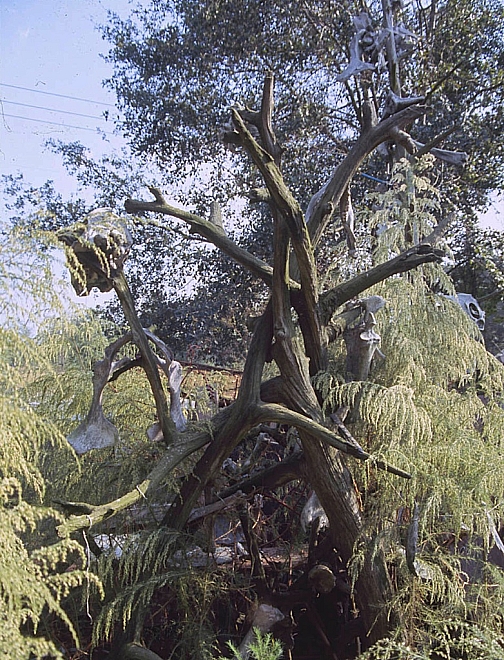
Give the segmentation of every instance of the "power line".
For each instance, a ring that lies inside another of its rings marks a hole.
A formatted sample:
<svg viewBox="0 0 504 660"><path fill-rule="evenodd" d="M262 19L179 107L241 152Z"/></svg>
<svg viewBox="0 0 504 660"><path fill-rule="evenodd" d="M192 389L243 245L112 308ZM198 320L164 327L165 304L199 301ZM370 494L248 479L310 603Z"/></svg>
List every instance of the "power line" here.
<svg viewBox="0 0 504 660"><path fill-rule="evenodd" d="M361 172L360 174L361 176L376 182L387 185L391 185L391 181L386 181L384 180L368 174L367 173L363 173Z"/></svg>
<svg viewBox="0 0 504 660"><path fill-rule="evenodd" d="M91 131L96 132L97 128L93 128L78 126L70 125L54 122L26 117L5 113L2 114L3 117L15 118L23 120L37 122L49 125L60 126L65 128L83 130ZM102 131L106 135L114 135L114 133Z"/></svg>
<svg viewBox="0 0 504 660"><path fill-rule="evenodd" d="M93 119L104 120L104 116L95 116L63 110L28 104L1 99L0 103L10 104L24 107L65 114L87 118Z"/></svg>
<svg viewBox="0 0 504 660"><path fill-rule="evenodd" d="M103 105L109 107L115 107L113 104L82 98L72 96L49 92L44 91L36 89L13 85L4 83L0 83L0 86L15 89L41 94L62 98L85 102L99 105Z"/></svg>

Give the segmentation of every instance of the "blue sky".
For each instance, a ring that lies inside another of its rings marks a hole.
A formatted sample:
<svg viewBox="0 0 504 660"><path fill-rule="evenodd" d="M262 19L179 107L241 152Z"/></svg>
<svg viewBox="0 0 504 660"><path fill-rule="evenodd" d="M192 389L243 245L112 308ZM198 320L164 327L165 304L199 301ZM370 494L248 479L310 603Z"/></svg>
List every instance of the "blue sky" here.
<svg viewBox="0 0 504 660"><path fill-rule="evenodd" d="M97 127L109 134L112 130L112 122L105 122L102 117L104 110L114 111L114 96L102 87L102 81L110 75L111 69L99 55L107 52L107 44L103 41L95 26L106 22L107 8L127 16L131 5L128 0L0 0L0 96L3 115L0 119L0 175L22 172L31 184L40 185L48 179L54 180L56 187L65 194L75 189L75 184L62 167L59 157L44 149L45 139L52 138L67 141L81 140L97 156L123 145L121 138L106 134L106 141L95 132ZM504 231L504 201L500 200L487 216L484 223Z"/></svg>
<svg viewBox="0 0 504 660"><path fill-rule="evenodd" d="M110 134L102 136L97 133L97 128L106 133L112 133L112 122L104 122L103 111L114 113L114 96L102 87L102 80L110 76L111 70L99 55L107 52L107 44L103 41L95 26L105 22L108 8L121 13L128 14L128 0L5 0L0 0L0 93L2 117L0 117L0 174L14 174L21 172L28 183L39 186L49 179L54 181L56 189L65 196L77 190L76 182L66 173L59 157L44 147L45 141L50 138L67 142L79 140L97 157L123 145L123 141L118 137ZM80 304L91 305L102 302L111 295L93 294L86 298L78 298ZM76 297L69 285L67 294L75 303ZM61 266L54 266L57 274L66 271Z"/></svg>
<svg viewBox="0 0 504 660"><path fill-rule="evenodd" d="M121 139L112 135L113 125L103 119L103 111L114 113L114 96L102 87L102 80L111 74L110 68L99 55L108 49L95 26L106 21L107 8L126 14L129 6L127 0L0 0L0 92L2 116L0 123L0 174L22 172L30 183L38 185L51 178L63 193L71 191L74 185L62 166L59 158L44 148L44 141L51 138L67 141L81 140L97 155L121 146ZM97 127L106 133L105 140L96 131Z"/></svg>

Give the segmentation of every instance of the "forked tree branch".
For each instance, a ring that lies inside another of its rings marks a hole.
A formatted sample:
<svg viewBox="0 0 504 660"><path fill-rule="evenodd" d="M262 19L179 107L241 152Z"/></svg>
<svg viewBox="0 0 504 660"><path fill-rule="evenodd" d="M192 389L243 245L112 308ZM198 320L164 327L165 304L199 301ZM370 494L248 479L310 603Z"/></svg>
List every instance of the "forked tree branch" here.
<svg viewBox="0 0 504 660"><path fill-rule="evenodd" d="M424 105L408 107L365 129L360 135L352 148L320 191L313 196L306 213L306 220L313 245L317 245L325 229L334 216L339 205L341 198L364 159L381 143L393 138L394 132L405 127L426 113L427 109Z"/></svg>
<svg viewBox="0 0 504 660"><path fill-rule="evenodd" d="M338 307L360 294L372 286L387 279L395 274L406 272L426 263L433 262L439 263L445 255L444 251L433 247L427 243L422 243L405 251L388 261L372 268L337 286L321 295L322 322L325 324L329 323L331 317Z"/></svg>
<svg viewBox="0 0 504 660"><path fill-rule="evenodd" d="M158 188L149 188L155 198L155 202L128 199L125 203L125 210L132 214L148 211L171 216L184 221L190 226L190 231L198 234L216 246L224 253L240 264L271 287L273 268L246 250L240 247L233 241L216 225L200 216L171 205L166 202ZM299 284L291 280L291 286L299 289Z"/></svg>
<svg viewBox="0 0 504 660"><path fill-rule="evenodd" d="M280 167L282 151L274 134L272 121L274 104L274 76L272 72L267 72L265 79L260 112L251 111L248 108L239 112L245 121L253 125L258 129L264 149L271 155L276 165Z"/></svg>
<svg viewBox="0 0 504 660"><path fill-rule="evenodd" d="M59 536L66 537L81 529L89 528L116 515L141 500L151 497L174 468L190 455L207 444L207 451L199 463L201 474L196 474L194 478L200 488L204 484L203 479L209 479L216 469L248 430L262 423L271 422L290 425L318 440L362 461L371 460L378 468L407 479L411 478L410 474L373 457L355 444L339 437L325 427L302 414L292 411L282 405L270 403L257 403L246 406L246 401L241 404L237 401L213 418L211 428L194 432L180 433L177 441L169 446L164 454L146 479L134 489L114 501L96 506L89 506L89 512L83 515L74 515L57 527ZM179 507L172 507L163 523L179 529L185 524L199 495L199 488L194 489L190 480L187 488L189 496L181 498Z"/></svg>
<svg viewBox="0 0 504 660"><path fill-rule="evenodd" d="M287 225L297 262L301 285L301 295L303 299L304 321L303 328L306 344L315 362L320 362L321 342L322 333L318 313L318 281L313 249L303 214L299 205L286 184L280 170L269 153L264 150L257 142L247 128L243 119L237 110L232 110L233 121L243 146L262 175L271 196L274 214L283 219Z"/></svg>
<svg viewBox="0 0 504 660"><path fill-rule="evenodd" d="M135 309L133 298L123 271L121 267L112 278L113 287L118 297L127 321L130 326L133 340L138 347L142 355L142 365L149 381L155 402L158 419L165 443L170 444L176 440L177 430L174 422L170 416L166 396L161 381L156 358L149 345L149 341L141 324Z"/></svg>
<svg viewBox="0 0 504 660"><path fill-rule="evenodd" d="M283 216L291 234L292 243L298 262L302 288L306 295L313 296L316 305L317 297L317 278L313 252L303 214L300 206L285 183L282 175L272 156L259 145L247 128L239 112L233 108L232 113L233 121L245 148L262 175L277 210Z"/></svg>

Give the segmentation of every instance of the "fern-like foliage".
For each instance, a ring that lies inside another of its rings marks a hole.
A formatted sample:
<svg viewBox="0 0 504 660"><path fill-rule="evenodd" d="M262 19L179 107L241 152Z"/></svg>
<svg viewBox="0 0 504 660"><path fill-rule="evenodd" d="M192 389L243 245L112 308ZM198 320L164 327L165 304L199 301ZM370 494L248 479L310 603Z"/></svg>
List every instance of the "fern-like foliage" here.
<svg viewBox="0 0 504 660"><path fill-rule="evenodd" d="M87 560L81 547L76 541L68 539L60 540L51 532L62 519L61 514L45 505L47 494L47 480L60 473L60 466L78 471L75 456L56 423L39 408L40 400L32 397L31 385L41 373L57 378L57 370L48 353L42 349L35 335L43 321L63 313L55 295L58 287L52 274L52 258L49 244L44 251L36 250L31 257L32 239L4 231L0 241L0 307L3 322L0 331L0 632L0 656L9 660L64 657L52 641L44 637L41 624L49 615L62 621L77 645L76 632L63 604L69 593L76 588L94 582L98 587L99 581L87 568ZM20 285L13 291L13 282Z"/></svg>
<svg viewBox="0 0 504 660"><path fill-rule="evenodd" d="M186 546L182 536L164 528L150 532L139 532L126 539L118 558L114 553L106 553L99 558L99 573L103 578L109 597L96 620L93 632L95 643L111 637L117 628L132 627L136 638L140 640L146 617L154 602L156 594L163 593L161 609L173 615L166 621L165 634L169 634L177 648L180 657L212 658L215 635L210 624L211 612L215 599L222 595L222 589L229 577L218 573L212 563L212 558L193 546Z"/></svg>
<svg viewBox="0 0 504 660"><path fill-rule="evenodd" d="M428 265L408 274L388 279L368 292L385 298L387 305L376 315L384 359L375 358L369 382L345 382L341 377L342 347L335 347L334 362L339 371L318 375L317 384L324 397L327 412L346 405L352 410L350 424L355 435L367 451L407 470L414 477L398 489L395 479L374 469L372 460L356 469L367 525L351 568L355 576L370 546L374 553L383 552L394 567L397 592L389 607L401 615L396 638L382 641L362 657L379 660L407 658L434 659L504 658L502 573L492 570L486 556L494 543L495 531L504 519L504 463L503 440L504 418L504 367L485 348L477 327L456 303L443 294L453 292L440 265ZM404 161L397 166L393 176L394 188L378 199L368 224L379 228L375 258L377 263L410 246L409 240L420 240L433 229L440 203L422 172ZM405 554L415 501L419 506L419 532L416 544L415 576L408 567Z"/></svg>
<svg viewBox="0 0 504 660"><path fill-rule="evenodd" d="M441 202L439 192L431 182L429 176L429 171L432 165L433 157L428 155L412 164L408 159L403 159L396 163L390 179L390 185L385 193L370 194L369 198L373 211L367 218L366 230L378 233L379 239L376 243L373 257L374 263L380 263L390 258L391 253L398 253L417 243L430 233L437 224L441 208Z"/></svg>
<svg viewBox="0 0 504 660"><path fill-rule="evenodd" d="M255 628L254 631L254 638L248 648L252 660L280 660L283 655L283 649L281 643L273 637L271 633L262 633L259 629ZM230 650L233 654L233 658L239 660L243 657L238 648L233 643L229 642L228 645ZM226 659L220 656L219 660L224 660Z"/></svg>

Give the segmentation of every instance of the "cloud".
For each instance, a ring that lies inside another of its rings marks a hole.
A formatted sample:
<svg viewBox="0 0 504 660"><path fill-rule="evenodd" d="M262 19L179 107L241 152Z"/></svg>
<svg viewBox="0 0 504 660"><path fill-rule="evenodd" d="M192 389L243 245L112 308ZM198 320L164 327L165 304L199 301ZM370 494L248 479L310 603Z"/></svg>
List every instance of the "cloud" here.
<svg viewBox="0 0 504 660"><path fill-rule="evenodd" d="M22 30L19 30L18 32L18 36L23 40L27 40L29 36L30 36L32 32L32 28L30 27L27 28Z"/></svg>

